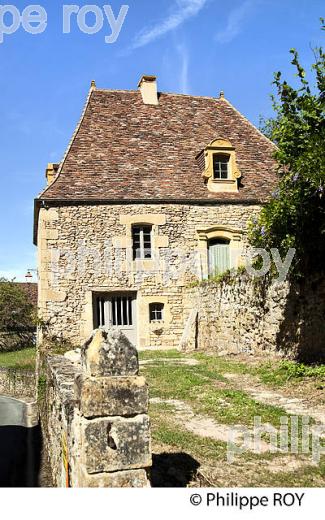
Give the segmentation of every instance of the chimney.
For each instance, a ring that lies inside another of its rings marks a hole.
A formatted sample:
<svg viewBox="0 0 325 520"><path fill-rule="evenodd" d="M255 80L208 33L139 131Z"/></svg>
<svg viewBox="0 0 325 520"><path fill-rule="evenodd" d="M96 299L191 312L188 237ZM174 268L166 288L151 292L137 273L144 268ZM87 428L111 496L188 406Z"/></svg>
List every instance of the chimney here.
<svg viewBox="0 0 325 520"><path fill-rule="evenodd" d="M157 80L156 76L143 76L140 81L138 86L140 90L144 104L151 105L158 105L159 103L158 99L157 84Z"/></svg>
<svg viewBox="0 0 325 520"><path fill-rule="evenodd" d="M46 171L46 177L48 185L52 184L52 183L54 180L58 171L60 165L55 163L48 163L48 165Z"/></svg>

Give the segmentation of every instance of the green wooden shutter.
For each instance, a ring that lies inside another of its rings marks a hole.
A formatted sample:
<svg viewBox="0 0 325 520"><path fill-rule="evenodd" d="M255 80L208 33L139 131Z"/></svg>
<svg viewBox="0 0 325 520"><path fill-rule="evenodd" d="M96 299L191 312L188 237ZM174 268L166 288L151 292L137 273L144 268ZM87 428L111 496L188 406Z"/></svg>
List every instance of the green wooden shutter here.
<svg viewBox="0 0 325 520"><path fill-rule="evenodd" d="M213 276L221 274L228 270L230 266L229 244L216 243L209 246L209 275Z"/></svg>

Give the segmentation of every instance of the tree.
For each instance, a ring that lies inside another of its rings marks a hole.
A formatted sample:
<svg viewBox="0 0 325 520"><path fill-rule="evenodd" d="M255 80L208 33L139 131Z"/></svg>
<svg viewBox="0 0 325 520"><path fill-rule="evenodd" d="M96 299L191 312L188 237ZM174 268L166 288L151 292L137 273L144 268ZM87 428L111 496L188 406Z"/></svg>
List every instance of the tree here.
<svg viewBox="0 0 325 520"><path fill-rule="evenodd" d="M0 351L18 350L30 346L34 343L35 327L35 311L34 307L30 302L27 295L19 285L0 277Z"/></svg>
<svg viewBox="0 0 325 520"><path fill-rule="evenodd" d="M272 197L262 210L259 219L250 224L250 241L253 246L267 249L278 248L281 255L285 256L289 248L296 248L296 255L292 267L295 275L324 270L325 238L325 80L325 55L321 47L312 50L316 61L312 66L314 81L313 86L307 79L306 71L300 63L296 49L291 49L292 60L300 86L295 88L282 79L281 71L274 74L274 83L277 91L276 96L272 96L275 117L266 121L264 127L264 132L277 146L275 157L279 166L279 184ZM321 18L322 30L324 30L324 20Z"/></svg>

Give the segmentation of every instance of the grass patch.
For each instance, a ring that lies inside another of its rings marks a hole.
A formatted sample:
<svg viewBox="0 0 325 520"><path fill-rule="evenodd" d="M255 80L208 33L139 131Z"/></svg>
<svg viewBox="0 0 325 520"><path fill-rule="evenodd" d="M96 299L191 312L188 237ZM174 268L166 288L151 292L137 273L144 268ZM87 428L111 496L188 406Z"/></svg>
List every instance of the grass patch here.
<svg viewBox="0 0 325 520"><path fill-rule="evenodd" d="M225 373L246 374L251 374L254 369L246 364L242 362L235 361L222 357L214 355L209 355L201 352L199 353L193 353L191 356L202 364L213 373L217 372L221 375Z"/></svg>
<svg viewBox="0 0 325 520"><path fill-rule="evenodd" d="M140 361L142 360L153 359L151 360L158 359L156 360L163 358L168 359L175 359L184 357L184 355L182 352L175 350L168 350L164 351L156 350L145 350L139 352L139 357Z"/></svg>
<svg viewBox="0 0 325 520"><path fill-rule="evenodd" d="M275 473L271 473L267 471L257 479L248 480L247 487L253 487L257 486L262 487L300 487L304 488L319 487L324 487L325 469L325 461L323 460L319 466L307 465L301 468L297 471L287 472L286 471Z"/></svg>
<svg viewBox="0 0 325 520"><path fill-rule="evenodd" d="M4 353L0 353L0 367L17 369L34 370L36 361L36 348L29 348L20 351L8 352Z"/></svg>
<svg viewBox="0 0 325 520"><path fill-rule="evenodd" d="M279 407L258 403L246 393L232 388L231 383L222 374L230 371L240 373L248 372L244 364L228 361L224 359L201 354L193 355L199 362L197 366L179 365L169 362L159 361L158 353L153 364L143 366L142 370L148 381L150 390L150 396L165 399L178 399L189 403L197 414L208 415L223 424L241 424L253 427L255 416L260 416L262 421L280 427L280 417L287 415L285 411ZM217 388L220 381L225 388Z"/></svg>
<svg viewBox="0 0 325 520"><path fill-rule="evenodd" d="M254 417L261 417L261 423L269 423L276 427L280 427L280 418L287 415L286 411L282 408L257 402L246 393L239 390L228 389L222 390L211 388L207 388L205 391L197 395L197 402L194 404L194 408L198 413L202 413L210 416L220 423L227 424L242 424L250 427L254 427Z"/></svg>
<svg viewBox="0 0 325 520"><path fill-rule="evenodd" d="M142 368L149 384L151 397L160 397L164 399L188 399L198 387L199 389L206 384L206 377L193 369L196 367L180 366L175 366L165 363L161 364L162 365L146 366Z"/></svg>

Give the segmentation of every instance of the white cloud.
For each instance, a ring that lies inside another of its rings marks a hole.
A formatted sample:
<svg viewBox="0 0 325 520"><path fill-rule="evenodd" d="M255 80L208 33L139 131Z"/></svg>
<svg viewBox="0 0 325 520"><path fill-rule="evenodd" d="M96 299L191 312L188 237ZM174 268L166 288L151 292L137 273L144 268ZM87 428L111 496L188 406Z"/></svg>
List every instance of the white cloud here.
<svg viewBox="0 0 325 520"><path fill-rule="evenodd" d="M190 92L189 77L189 56L188 51L185 45L178 45L177 48L178 53L180 57L181 62L179 78L179 88L180 92L184 94L189 94Z"/></svg>
<svg viewBox="0 0 325 520"><path fill-rule="evenodd" d="M196 16L204 7L208 0L176 0L170 13L169 16L154 26L145 28L137 34L131 47L134 49L142 47L180 26L189 19Z"/></svg>
<svg viewBox="0 0 325 520"><path fill-rule="evenodd" d="M231 41L241 32L244 21L247 16L256 2L252 0L245 0L240 6L230 12L228 18L227 23L225 29L219 32L216 37L216 40L221 43L228 43Z"/></svg>

